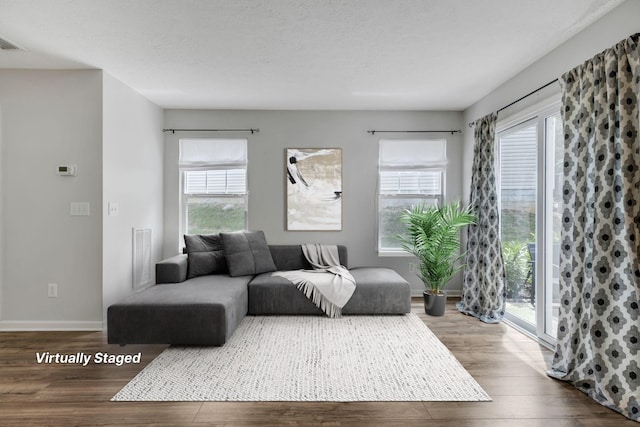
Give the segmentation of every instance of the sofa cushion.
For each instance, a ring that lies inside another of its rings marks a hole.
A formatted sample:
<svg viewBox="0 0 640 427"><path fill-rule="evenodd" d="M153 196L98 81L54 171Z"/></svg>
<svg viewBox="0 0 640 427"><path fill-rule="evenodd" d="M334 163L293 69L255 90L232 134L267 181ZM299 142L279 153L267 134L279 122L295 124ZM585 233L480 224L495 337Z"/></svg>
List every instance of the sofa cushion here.
<svg viewBox="0 0 640 427"><path fill-rule="evenodd" d="M342 309L342 314L403 314L411 311L411 286L395 270L379 267L359 267L349 270L356 281L356 288L352 297ZM266 273L255 276L248 284L249 302L248 313L252 315L262 315L323 314L295 285L285 278Z"/></svg>
<svg viewBox="0 0 640 427"><path fill-rule="evenodd" d="M291 282L285 278L280 276L273 276L272 273L266 273L255 276L251 281L248 286L249 301L248 314L255 315L289 315L293 314L300 315L320 315L325 314Z"/></svg>
<svg viewBox="0 0 640 427"><path fill-rule="evenodd" d="M223 249L222 239L217 233L210 235L184 235L185 247L188 256L187 260L188 262L187 279L215 273L225 273L228 271Z"/></svg>
<svg viewBox="0 0 640 427"><path fill-rule="evenodd" d="M255 231L253 232L242 232L220 233L222 240L227 264L230 276L234 277L236 276L251 275L275 271L276 268L263 231Z"/></svg>

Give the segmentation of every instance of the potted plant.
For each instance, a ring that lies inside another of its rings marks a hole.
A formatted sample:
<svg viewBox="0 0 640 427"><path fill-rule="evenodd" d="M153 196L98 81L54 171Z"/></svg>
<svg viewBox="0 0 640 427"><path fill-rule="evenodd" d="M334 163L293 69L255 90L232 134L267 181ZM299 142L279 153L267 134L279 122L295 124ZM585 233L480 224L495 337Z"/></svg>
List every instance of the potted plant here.
<svg viewBox="0 0 640 427"><path fill-rule="evenodd" d="M465 254L460 252L460 230L467 225L475 223L475 217L468 208L461 207L460 202L456 201L437 206L417 205L403 212L400 217L400 221L407 227L404 235L399 236L403 248L417 258L416 269L418 275L427 289L423 292L424 298L425 312L430 315L441 316L445 313L446 295L443 289L452 277L465 266L461 261Z"/></svg>

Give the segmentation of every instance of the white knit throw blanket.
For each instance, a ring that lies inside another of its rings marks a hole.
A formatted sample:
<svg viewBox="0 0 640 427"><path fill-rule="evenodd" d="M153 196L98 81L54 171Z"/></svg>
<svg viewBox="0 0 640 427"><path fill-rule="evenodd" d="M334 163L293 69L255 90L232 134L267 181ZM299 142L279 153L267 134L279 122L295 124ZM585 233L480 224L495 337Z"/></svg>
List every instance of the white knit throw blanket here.
<svg viewBox="0 0 640 427"><path fill-rule="evenodd" d="M349 271L339 263L337 245L303 244L302 249L305 256L314 269L311 270L277 271L272 275L284 277L294 284L318 307L330 317L340 317L344 306L349 300L355 290L355 280Z"/></svg>

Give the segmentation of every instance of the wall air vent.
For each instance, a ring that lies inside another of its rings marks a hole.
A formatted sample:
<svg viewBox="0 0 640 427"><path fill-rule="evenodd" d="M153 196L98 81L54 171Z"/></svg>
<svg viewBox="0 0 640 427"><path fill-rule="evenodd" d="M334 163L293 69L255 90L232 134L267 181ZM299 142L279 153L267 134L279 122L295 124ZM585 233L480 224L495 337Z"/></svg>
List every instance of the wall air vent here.
<svg viewBox="0 0 640 427"><path fill-rule="evenodd" d="M5 52L10 52L23 51L25 50L21 48L5 39L1 37L0 38L0 51Z"/></svg>

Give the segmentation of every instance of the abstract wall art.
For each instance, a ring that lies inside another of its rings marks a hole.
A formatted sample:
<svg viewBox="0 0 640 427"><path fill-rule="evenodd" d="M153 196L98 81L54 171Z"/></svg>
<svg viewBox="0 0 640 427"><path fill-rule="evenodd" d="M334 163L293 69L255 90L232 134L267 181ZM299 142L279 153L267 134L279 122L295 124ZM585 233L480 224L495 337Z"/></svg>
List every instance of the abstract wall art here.
<svg viewBox="0 0 640 427"><path fill-rule="evenodd" d="M286 217L287 231L342 231L342 149L336 148L287 148L286 154L287 196Z"/></svg>

